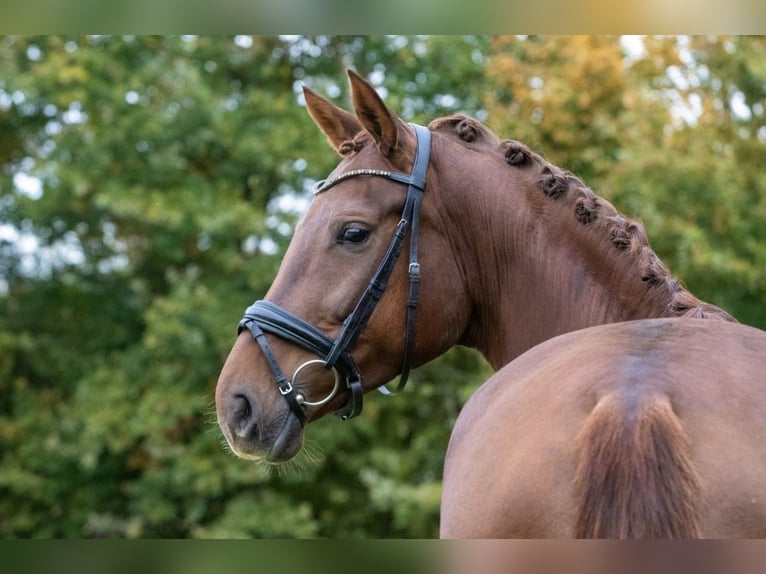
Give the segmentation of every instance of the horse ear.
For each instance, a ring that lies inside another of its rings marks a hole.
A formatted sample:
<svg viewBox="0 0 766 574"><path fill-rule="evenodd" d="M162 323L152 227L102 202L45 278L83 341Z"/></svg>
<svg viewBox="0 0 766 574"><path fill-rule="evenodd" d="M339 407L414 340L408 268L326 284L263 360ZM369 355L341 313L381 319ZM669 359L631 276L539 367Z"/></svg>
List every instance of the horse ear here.
<svg viewBox="0 0 766 574"><path fill-rule="evenodd" d="M356 116L338 107L304 85L303 91L308 111L314 121L327 137L328 141L337 152L342 143L351 139L364 128Z"/></svg>
<svg viewBox="0 0 766 574"><path fill-rule="evenodd" d="M366 130L373 136L380 151L387 156L395 149L400 136L400 132L405 133L407 128L402 120L387 107L372 85L361 76L352 70L348 70L351 88L352 100L357 117Z"/></svg>

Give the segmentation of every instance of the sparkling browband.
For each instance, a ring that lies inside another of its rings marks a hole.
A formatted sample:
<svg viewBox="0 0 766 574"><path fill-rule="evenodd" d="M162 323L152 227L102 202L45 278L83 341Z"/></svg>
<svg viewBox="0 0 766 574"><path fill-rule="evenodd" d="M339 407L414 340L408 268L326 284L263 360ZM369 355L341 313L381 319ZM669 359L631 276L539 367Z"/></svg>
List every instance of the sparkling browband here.
<svg viewBox="0 0 766 574"><path fill-rule="evenodd" d="M313 191L314 196L326 191L342 181L357 176L366 175L383 177L404 183L409 183L407 176L397 173L384 170L370 169L360 169L348 171L331 179L318 181L315 185Z"/></svg>

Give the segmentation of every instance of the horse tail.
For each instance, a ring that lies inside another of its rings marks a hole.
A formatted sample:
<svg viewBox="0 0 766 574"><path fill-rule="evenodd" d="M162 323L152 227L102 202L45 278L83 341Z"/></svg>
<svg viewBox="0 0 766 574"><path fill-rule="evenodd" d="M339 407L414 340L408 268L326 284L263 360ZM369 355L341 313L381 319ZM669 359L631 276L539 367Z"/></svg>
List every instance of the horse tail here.
<svg viewBox="0 0 766 574"><path fill-rule="evenodd" d="M701 496L699 481L691 461L689 445L683 428L673 410L668 397L652 397L634 411L628 411L618 397L611 395L599 401L591 413L578 437L579 460L575 480L575 493L578 511L575 533L578 538L699 538L698 509Z"/></svg>

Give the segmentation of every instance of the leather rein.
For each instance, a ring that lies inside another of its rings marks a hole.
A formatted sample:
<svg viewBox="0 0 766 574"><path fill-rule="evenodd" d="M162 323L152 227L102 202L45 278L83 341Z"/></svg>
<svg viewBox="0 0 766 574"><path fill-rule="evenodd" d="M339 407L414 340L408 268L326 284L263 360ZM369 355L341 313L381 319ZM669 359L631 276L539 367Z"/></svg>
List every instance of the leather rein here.
<svg viewBox="0 0 766 574"><path fill-rule="evenodd" d="M345 381L346 389L350 395L346 405L334 413L345 420L359 415L363 405L363 390L360 372L350 353L383 294L401 251L408 229L410 233L409 265L408 269L409 281L404 359L400 379L394 391L390 391L384 386L378 387L380 392L390 395L404 388L410 372L414 343L416 312L419 300L420 269L417 252L420 207L426 183L426 173L429 162L431 133L425 126L410 124L415 131L417 142L414 164L410 174L371 169L361 169L345 172L332 179L319 182L314 191L315 196L350 178L361 176L381 177L408 185L407 194L401 218L397 225L385 254L371 280L352 311L344 321L338 337L333 340L313 325L272 302L259 300L247 308L238 326L238 334L247 329L259 345L270 368L278 390L302 425L306 423L306 407L324 405L338 393L341 380ZM335 386L328 396L318 401L311 402L295 390L295 380L300 371L311 364L320 364L335 373ZM297 368L290 379L285 376L274 355L264 333L270 333L299 346L323 358L308 360Z"/></svg>

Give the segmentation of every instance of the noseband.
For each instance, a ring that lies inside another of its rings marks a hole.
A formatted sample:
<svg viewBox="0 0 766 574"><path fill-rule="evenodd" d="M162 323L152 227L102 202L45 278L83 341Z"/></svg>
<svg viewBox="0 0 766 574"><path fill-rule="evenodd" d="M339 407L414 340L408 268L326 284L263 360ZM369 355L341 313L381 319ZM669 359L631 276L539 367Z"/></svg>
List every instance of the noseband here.
<svg viewBox="0 0 766 574"><path fill-rule="evenodd" d="M402 248L406 233L410 230L409 285L407 307L405 349L401 377L394 392L401 390L406 384L410 371L414 341L416 311L419 299L420 269L417 256L417 247L420 207L426 183L426 173L429 161L431 136L428 128L411 123L418 141L411 175L374 169L363 169L348 171L334 178L317 184L313 195L323 193L344 180L359 176L377 176L408 185L407 196L401 217L383 259L351 313L344 321L338 337L334 340L312 325L289 311L269 301L259 300L245 310L245 314L238 327L238 334L247 328L261 348L279 390L302 425L307 421L305 407L322 405L330 401L338 391L343 379L350 394L347 404L335 413L345 420L356 416L362 411L363 393L360 371L351 356L350 352L384 292ZM295 391L296 376L309 364L320 364L335 373L335 385L333 391L321 401L308 402L303 395ZM300 365L289 380L281 370L264 333L270 333L310 351L323 359L313 359ZM385 394L393 394L383 386L378 389Z"/></svg>

